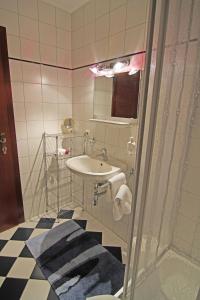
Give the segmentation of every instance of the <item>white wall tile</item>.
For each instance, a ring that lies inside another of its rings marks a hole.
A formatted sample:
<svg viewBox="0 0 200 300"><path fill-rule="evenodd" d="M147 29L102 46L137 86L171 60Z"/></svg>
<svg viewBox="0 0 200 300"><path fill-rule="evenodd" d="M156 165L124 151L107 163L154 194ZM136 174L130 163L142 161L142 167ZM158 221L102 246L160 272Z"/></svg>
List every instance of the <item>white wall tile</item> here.
<svg viewBox="0 0 200 300"><path fill-rule="evenodd" d="M110 37L109 42L109 58L111 58L121 56L124 54L124 41L125 33L124 31Z"/></svg>
<svg viewBox="0 0 200 300"><path fill-rule="evenodd" d="M57 29L57 34L56 32L57 40L57 47L62 49L66 49L67 45L67 44L69 44L69 36L68 39L68 43L67 42L67 35L66 31L61 29ZM68 49L70 49L69 47Z"/></svg>
<svg viewBox="0 0 200 300"><path fill-rule="evenodd" d="M71 14L67 13L66 14L66 30L71 31Z"/></svg>
<svg viewBox="0 0 200 300"><path fill-rule="evenodd" d="M71 73L73 73L69 70L63 69L59 69L57 70L58 86L65 86L72 87L72 77Z"/></svg>
<svg viewBox="0 0 200 300"><path fill-rule="evenodd" d="M70 50L70 58L71 56L71 32L68 32L67 30L66 35L66 47L64 47L68 50Z"/></svg>
<svg viewBox="0 0 200 300"><path fill-rule="evenodd" d="M63 10L56 8L56 27L66 30L66 24L67 26L66 22L67 22L66 14Z"/></svg>
<svg viewBox="0 0 200 300"><path fill-rule="evenodd" d="M28 121L27 124L27 130L28 138L41 138L41 137L44 131L43 122L44 121Z"/></svg>
<svg viewBox="0 0 200 300"><path fill-rule="evenodd" d="M16 134L17 139L26 139L27 137L27 129L26 122L15 122Z"/></svg>
<svg viewBox="0 0 200 300"><path fill-rule="evenodd" d="M86 3L84 7L84 23L86 24L94 22L95 18L95 1L90 1Z"/></svg>
<svg viewBox="0 0 200 300"><path fill-rule="evenodd" d="M44 64L56 65L56 47L40 44L41 62L46 63Z"/></svg>
<svg viewBox="0 0 200 300"><path fill-rule="evenodd" d="M40 103L42 100L42 91L41 84L24 83L24 94L25 102L33 102Z"/></svg>
<svg viewBox="0 0 200 300"><path fill-rule="evenodd" d="M56 46L56 30L55 26L43 23L40 22L39 26L40 34L40 42L46 44L54 46Z"/></svg>
<svg viewBox="0 0 200 300"><path fill-rule="evenodd" d="M24 100L24 94L23 87L23 83L19 82L12 82L11 87L12 85L12 97L14 102L23 102Z"/></svg>
<svg viewBox="0 0 200 300"><path fill-rule="evenodd" d="M54 6L50 5L47 4L42 1L38 1L39 18L40 21L48 24L55 25L56 21L56 10Z"/></svg>
<svg viewBox="0 0 200 300"><path fill-rule="evenodd" d="M18 5L17 0L1 0L0 3L0 8L11 11L17 13L18 11Z"/></svg>
<svg viewBox="0 0 200 300"><path fill-rule="evenodd" d="M58 93L58 87L54 85L44 85L42 86L43 100L44 102L55 103L57 103Z"/></svg>
<svg viewBox="0 0 200 300"><path fill-rule="evenodd" d="M13 106L14 110L14 115L15 121L25 121L26 117L25 119L25 111L24 102L15 102Z"/></svg>
<svg viewBox="0 0 200 300"><path fill-rule="evenodd" d="M12 13L12 12L0 9L0 24L1 26L5 26L6 28L7 33L13 35L19 35L19 30L18 15L16 13Z"/></svg>
<svg viewBox="0 0 200 300"><path fill-rule="evenodd" d="M42 72L42 84L44 84L57 85L58 81L58 76L57 69L52 67L44 66L43 65L41 70Z"/></svg>
<svg viewBox="0 0 200 300"><path fill-rule="evenodd" d="M20 43L20 39L16 36L11 35L7 35L8 52L9 57L17 58L21 58Z"/></svg>
<svg viewBox="0 0 200 300"><path fill-rule="evenodd" d="M84 34L83 45L85 45L89 44L94 43L95 39L95 23L91 23L87 24L84 28Z"/></svg>
<svg viewBox="0 0 200 300"><path fill-rule="evenodd" d="M44 103L43 106L44 116L44 120L47 121L53 121L58 120L58 106L57 104L49 103Z"/></svg>
<svg viewBox="0 0 200 300"><path fill-rule="evenodd" d="M21 139L17 141L18 157L27 157L28 155L28 144L27 139Z"/></svg>
<svg viewBox="0 0 200 300"><path fill-rule="evenodd" d="M38 19L38 9L37 0L18 0L19 14L21 14L21 15L36 19Z"/></svg>
<svg viewBox="0 0 200 300"><path fill-rule="evenodd" d="M111 11L121 6L126 5L127 1L128 0L111 0L110 7L110 9Z"/></svg>
<svg viewBox="0 0 200 300"><path fill-rule="evenodd" d="M58 88L58 102L61 103L72 103L72 89L68 87L62 86Z"/></svg>
<svg viewBox="0 0 200 300"><path fill-rule="evenodd" d="M58 118L62 120L64 120L66 118L72 117L72 108L71 104L59 104L58 107Z"/></svg>
<svg viewBox="0 0 200 300"><path fill-rule="evenodd" d="M97 61L102 61L107 59L108 53L108 39L102 39L104 40L97 41L95 44L95 55L94 53L96 60Z"/></svg>
<svg viewBox="0 0 200 300"><path fill-rule="evenodd" d="M72 41L72 49L77 49L82 47L83 43L83 28L80 28L73 32Z"/></svg>
<svg viewBox="0 0 200 300"><path fill-rule="evenodd" d="M26 104L25 102L26 116L27 121L42 121L43 119L43 110L42 103L31 102L27 102Z"/></svg>
<svg viewBox="0 0 200 300"><path fill-rule="evenodd" d="M126 8L127 7L123 6L111 12L110 17L110 35L112 35L122 31L125 29L126 15Z"/></svg>
<svg viewBox="0 0 200 300"><path fill-rule="evenodd" d="M194 237L195 229L195 223L190 220L182 215L180 213L177 218L177 223L175 229L175 237L177 237L181 239L191 245Z"/></svg>
<svg viewBox="0 0 200 300"><path fill-rule="evenodd" d="M126 54L130 53L139 52L145 50L144 45L144 41L145 27L144 25L140 25L142 26L134 27L126 31L125 40L125 52Z"/></svg>
<svg viewBox="0 0 200 300"><path fill-rule="evenodd" d="M193 194L198 196L200 195L199 184L198 176L200 171L200 168L196 167L193 167L189 165L187 168L187 170L185 172L184 181L183 179L183 184L184 190L193 193Z"/></svg>
<svg viewBox="0 0 200 300"><path fill-rule="evenodd" d="M136 26L146 22L147 14L147 0L143 0L135 2L137 1L128 2L127 7L127 13L126 24L126 28L128 28Z"/></svg>
<svg viewBox="0 0 200 300"><path fill-rule="evenodd" d="M72 14L72 30L74 31L82 27L84 23L84 13L83 15L84 11L83 8L81 8L77 10Z"/></svg>
<svg viewBox="0 0 200 300"><path fill-rule="evenodd" d="M40 65L32 63L23 62L22 65L23 76L23 80L24 82L37 83L41 83L41 76Z"/></svg>
<svg viewBox="0 0 200 300"><path fill-rule="evenodd" d="M57 65L62 67L66 67L69 66L69 57L67 56L68 52L67 54L66 50L57 48Z"/></svg>
<svg viewBox="0 0 200 300"><path fill-rule="evenodd" d="M39 149L40 144L41 142L41 138L29 138L28 143L28 149L29 153L31 156L35 156L37 152Z"/></svg>
<svg viewBox="0 0 200 300"><path fill-rule="evenodd" d="M190 166L197 167L199 167L200 168L199 154L200 152L200 139L191 138L189 146L188 156L187 157L187 161L189 162Z"/></svg>
<svg viewBox="0 0 200 300"><path fill-rule="evenodd" d="M33 40L38 41L39 39L39 33L38 22L27 17L21 16L19 18L20 32L20 36L23 37Z"/></svg>
<svg viewBox="0 0 200 300"><path fill-rule="evenodd" d="M199 17L198 19L199 14L198 13L200 9L200 4L199 0L195 0L192 19L192 24L191 28L190 37L192 39L198 38L198 32L199 34L198 27L199 29L198 23Z"/></svg>
<svg viewBox="0 0 200 300"><path fill-rule="evenodd" d="M28 39L21 38L21 55L22 59L26 60L39 62L40 60L40 56L39 43L34 41L32 41Z"/></svg>
<svg viewBox="0 0 200 300"><path fill-rule="evenodd" d="M109 2L111 1L104 0L98 1L100 0L95 0L95 13L96 17L102 16L103 15L109 12L110 7L110 3Z"/></svg>
<svg viewBox="0 0 200 300"><path fill-rule="evenodd" d="M179 210L181 214L188 218L192 219L196 222L197 222L199 217L200 217L200 196L196 196L191 193L187 192L183 190L181 196L181 201Z"/></svg>
<svg viewBox="0 0 200 300"><path fill-rule="evenodd" d="M97 20L96 18L95 31L95 36L96 40L100 40L108 36L109 32L109 16L107 13L106 15L102 15L104 16L98 18Z"/></svg>
<svg viewBox="0 0 200 300"><path fill-rule="evenodd" d="M45 132L52 134L54 133L58 133L58 121L45 121L44 124L44 128Z"/></svg>
<svg viewBox="0 0 200 300"><path fill-rule="evenodd" d="M20 156L19 161L20 174L23 174L29 172L30 165L29 164L29 158L27 157L21 157Z"/></svg>
<svg viewBox="0 0 200 300"><path fill-rule="evenodd" d="M11 77L11 81L22 81L22 69L21 62L13 60L9 60L10 73Z"/></svg>

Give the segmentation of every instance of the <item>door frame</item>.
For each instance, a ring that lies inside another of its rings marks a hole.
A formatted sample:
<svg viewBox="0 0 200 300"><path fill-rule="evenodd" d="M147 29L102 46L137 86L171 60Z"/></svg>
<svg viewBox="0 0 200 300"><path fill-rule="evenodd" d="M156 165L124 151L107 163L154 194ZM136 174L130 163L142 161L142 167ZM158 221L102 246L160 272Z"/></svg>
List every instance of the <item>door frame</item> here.
<svg viewBox="0 0 200 300"><path fill-rule="evenodd" d="M9 136L11 147L13 163L13 169L15 181L14 183L17 207L17 219L13 220L12 224L6 224L0 228L0 232L5 230L24 221L24 216L23 201L21 187L20 173L19 166L17 145L14 114L13 107L12 92L10 75L9 62L7 42L7 36L5 27L0 26L0 51L1 59L0 66L3 70L4 74L4 82L0 82L0 89L5 87L6 91L6 99L9 124ZM1 84L5 86L1 87Z"/></svg>

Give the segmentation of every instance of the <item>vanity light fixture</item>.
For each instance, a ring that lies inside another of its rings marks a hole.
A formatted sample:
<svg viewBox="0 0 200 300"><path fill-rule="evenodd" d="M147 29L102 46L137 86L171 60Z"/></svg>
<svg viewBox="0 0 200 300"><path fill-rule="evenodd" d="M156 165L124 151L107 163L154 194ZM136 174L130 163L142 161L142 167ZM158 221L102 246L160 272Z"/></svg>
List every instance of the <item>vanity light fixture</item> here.
<svg viewBox="0 0 200 300"><path fill-rule="evenodd" d="M93 74L98 77L100 76L104 76L109 78L114 77L114 75L119 73L130 72L127 74L132 75L136 73L137 73L138 69L133 67L130 63L130 59L126 59L119 61L112 63L114 62L112 62L108 64L98 64L93 66L89 68Z"/></svg>

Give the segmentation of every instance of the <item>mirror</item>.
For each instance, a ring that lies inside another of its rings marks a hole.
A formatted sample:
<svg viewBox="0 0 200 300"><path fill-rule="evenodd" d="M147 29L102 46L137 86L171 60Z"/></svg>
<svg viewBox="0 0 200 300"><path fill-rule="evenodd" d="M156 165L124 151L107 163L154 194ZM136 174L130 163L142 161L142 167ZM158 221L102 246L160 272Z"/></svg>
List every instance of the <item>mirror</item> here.
<svg viewBox="0 0 200 300"><path fill-rule="evenodd" d="M112 77L107 76L98 76L94 77L95 82L94 85L94 110L93 115L94 119L102 119L119 121L123 121L127 122L127 118L137 119L138 111L138 107L139 89L141 73L139 66L133 74L125 67L125 71L120 73L116 73L112 74ZM130 62L128 67L136 61L136 56L129 57ZM114 68L116 61L112 61L105 66L110 66Z"/></svg>

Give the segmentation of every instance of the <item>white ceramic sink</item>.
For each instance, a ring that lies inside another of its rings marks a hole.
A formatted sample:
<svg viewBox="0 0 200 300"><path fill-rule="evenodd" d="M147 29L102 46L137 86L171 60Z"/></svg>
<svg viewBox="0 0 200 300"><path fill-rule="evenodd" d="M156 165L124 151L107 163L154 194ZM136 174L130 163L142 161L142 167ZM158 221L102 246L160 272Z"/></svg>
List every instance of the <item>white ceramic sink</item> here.
<svg viewBox="0 0 200 300"><path fill-rule="evenodd" d="M69 169L73 172L79 175L90 177L92 179L100 181L104 181L108 179L114 175L120 172L120 168L111 165L103 161L92 158L86 155L82 155L80 156L74 157L67 160L66 164Z"/></svg>

